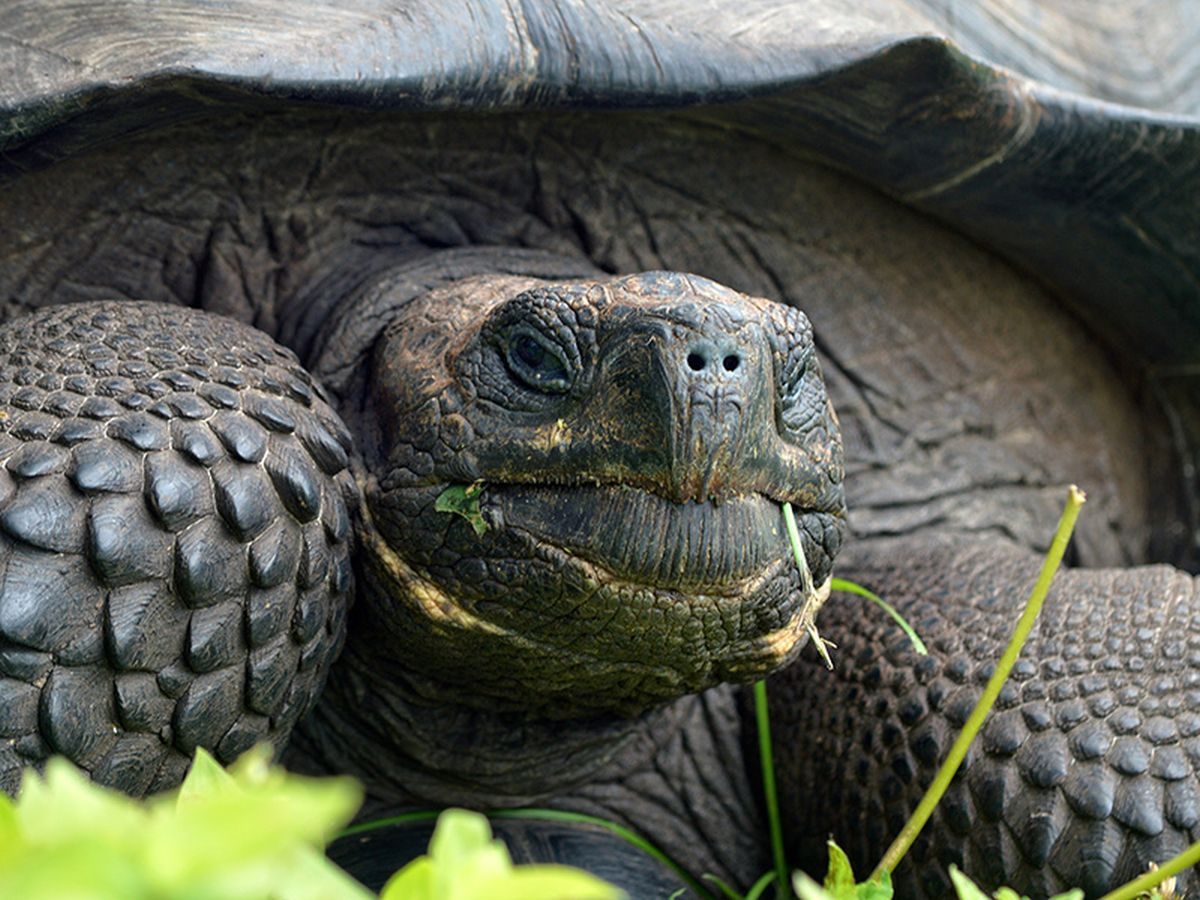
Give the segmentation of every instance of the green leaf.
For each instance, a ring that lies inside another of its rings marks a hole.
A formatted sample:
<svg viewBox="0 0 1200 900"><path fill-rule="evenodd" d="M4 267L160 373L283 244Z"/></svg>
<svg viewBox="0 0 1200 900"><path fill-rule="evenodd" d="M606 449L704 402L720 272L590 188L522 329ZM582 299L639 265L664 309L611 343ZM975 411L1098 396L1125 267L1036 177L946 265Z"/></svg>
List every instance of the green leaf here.
<svg viewBox="0 0 1200 900"><path fill-rule="evenodd" d="M470 485L450 485L435 500L435 511L458 515L467 520L477 535L483 535L489 527L482 517L480 507L480 498L484 486L482 482L476 482Z"/></svg>
<svg viewBox="0 0 1200 900"><path fill-rule="evenodd" d="M795 871L792 877L792 886L799 900L837 900L819 884L802 871Z"/></svg>
<svg viewBox="0 0 1200 900"><path fill-rule="evenodd" d="M249 860L242 865L217 867L168 893L175 900L230 900L234 898L286 898L290 900L374 900L374 895L346 873L330 862L321 851L309 846L297 844L271 855Z"/></svg>
<svg viewBox="0 0 1200 900"><path fill-rule="evenodd" d="M1005 900L1029 900L1010 888L1002 887L996 890L991 898L968 877L952 864L949 868L949 872L958 900ZM1077 889L1057 895L1048 900L1083 900L1084 895L1082 890Z"/></svg>
<svg viewBox="0 0 1200 900"><path fill-rule="evenodd" d="M411 862L389 880L381 895L381 900L566 900L615 900L623 895L615 887L583 871L560 865L536 865L514 866L503 842L493 839L487 819L480 814L452 808L441 815L430 843L429 854Z"/></svg>
<svg viewBox="0 0 1200 900"><path fill-rule="evenodd" d="M202 751L180 790L141 802L95 785L64 759L50 759L43 776L28 771L15 803L0 795L0 896L37 900L66 897L94 900L150 900L169 896L173 900L265 900L281 896L294 900L365 900L373 895L326 859L319 847L352 816L361 799L361 789L350 779L305 779L270 766L271 748L253 750L227 773Z"/></svg>
<svg viewBox="0 0 1200 900"><path fill-rule="evenodd" d="M341 778L313 779L292 775L270 765L271 749L267 745L247 753L225 773L207 754L198 754L193 770L178 793L150 803L152 824L145 838L147 865L163 893L180 892L239 871L246 880L258 880L260 867L274 868L287 883L299 883L297 848L317 851L348 822L361 802L361 789L353 780Z"/></svg>
<svg viewBox="0 0 1200 900"><path fill-rule="evenodd" d="M989 900L985 892L955 866L950 864L949 874L959 900Z"/></svg>
<svg viewBox="0 0 1200 900"><path fill-rule="evenodd" d="M852 867L849 858L834 841L828 839L827 844L829 859L828 869L823 885L826 891L835 897L853 898L855 894L856 884Z"/></svg>
<svg viewBox="0 0 1200 900"><path fill-rule="evenodd" d="M434 890L434 871L435 865L432 859L426 855L411 861L393 875L384 886L379 900L438 900Z"/></svg>
<svg viewBox="0 0 1200 900"><path fill-rule="evenodd" d="M42 843L32 848L27 847L18 860L9 860L0 866L0 897L28 900L60 900L67 897L76 900L131 900L153 896L143 874L135 862L123 854L114 854L104 841L68 840L57 844Z"/></svg>
<svg viewBox="0 0 1200 900"><path fill-rule="evenodd" d="M882 873L879 879L856 883L850 859L833 840L829 840L827 844L829 856L829 867L822 886L818 884L802 872L793 873L792 883L796 894L803 900L892 900L893 894L890 877L887 872Z"/></svg>
<svg viewBox="0 0 1200 900"><path fill-rule="evenodd" d="M81 838L99 842L113 850L131 846L135 835L146 827L146 813L125 796L93 784L69 762L60 758L53 758L47 763L44 774L40 776L32 769L26 770L16 808L16 823L25 841L32 845L60 844Z"/></svg>
<svg viewBox="0 0 1200 900"><path fill-rule="evenodd" d="M857 900L892 900L894 892L891 882L890 873L885 871L880 873L879 880L871 880L857 885Z"/></svg>
<svg viewBox="0 0 1200 900"><path fill-rule="evenodd" d="M233 778L204 748L197 748L193 761L178 791L178 804L185 806L221 794L238 792ZM249 753L257 752L255 747Z"/></svg>

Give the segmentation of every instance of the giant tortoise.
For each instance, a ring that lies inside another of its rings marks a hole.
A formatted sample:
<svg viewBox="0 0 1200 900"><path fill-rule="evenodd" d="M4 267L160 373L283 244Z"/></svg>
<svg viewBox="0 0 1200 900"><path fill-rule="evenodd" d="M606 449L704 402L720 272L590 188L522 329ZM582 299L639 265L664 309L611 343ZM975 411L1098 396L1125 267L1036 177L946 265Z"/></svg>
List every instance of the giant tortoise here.
<svg viewBox="0 0 1200 900"><path fill-rule="evenodd" d="M769 865L742 685L768 674L786 830L795 862L819 869L829 832L862 864L872 862L905 816L967 712L1030 585L1067 481L1079 481L1092 498L1046 615L981 739L913 858L897 871L901 897L944 895L947 863L1040 896L1073 884L1095 895L1200 838L1200 596L1187 568L1197 564L1200 96L1193 79L1199 25L1182 0L1127 5L917 2L578 0L302 3L19 0L0 9L0 431L0 785L15 790L21 768L62 753L103 782L139 794L176 784L197 746L227 760L268 739L302 772L349 772L365 782L373 812L459 804L488 809L533 804L600 815L642 831L689 870L745 885ZM800 651L843 542L837 569L898 604L933 648L919 660L885 618L835 594L819 625L839 647L832 674ZM808 571L791 564L780 524L783 500L798 510Z"/></svg>

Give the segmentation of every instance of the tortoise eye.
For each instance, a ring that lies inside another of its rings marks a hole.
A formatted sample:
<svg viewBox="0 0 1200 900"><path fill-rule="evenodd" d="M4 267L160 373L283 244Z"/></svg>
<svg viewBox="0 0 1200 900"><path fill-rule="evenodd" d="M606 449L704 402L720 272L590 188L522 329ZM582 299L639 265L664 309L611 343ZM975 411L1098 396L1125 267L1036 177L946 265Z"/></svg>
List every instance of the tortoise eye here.
<svg viewBox="0 0 1200 900"><path fill-rule="evenodd" d="M509 369L516 378L532 389L547 393L564 393L569 389L571 380L564 356L558 348L539 335L529 330L519 328L509 335L505 357Z"/></svg>

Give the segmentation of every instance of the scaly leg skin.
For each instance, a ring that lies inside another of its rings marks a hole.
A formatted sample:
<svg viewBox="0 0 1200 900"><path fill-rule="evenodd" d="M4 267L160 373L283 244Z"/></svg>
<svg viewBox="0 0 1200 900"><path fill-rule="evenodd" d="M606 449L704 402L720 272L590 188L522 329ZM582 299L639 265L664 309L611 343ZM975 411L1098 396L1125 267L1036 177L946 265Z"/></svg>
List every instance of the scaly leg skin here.
<svg viewBox="0 0 1200 900"><path fill-rule="evenodd" d="M351 581L349 435L293 355L259 331L222 317L165 304L117 302L54 306L0 327L0 790L16 792L24 766L41 765L50 754L65 756L103 784L137 795L176 786L198 746L229 762L260 739L280 745L323 687L327 667L341 645Z"/></svg>
<svg viewBox="0 0 1200 900"><path fill-rule="evenodd" d="M1196 579L1169 566L1059 572L1042 614L1006 687L953 784L916 845L896 871L897 897L951 897L946 867L952 862L990 889L1005 883L1034 898L1081 886L1088 897L1098 896L1177 854L1200 836L1200 595ZM821 615L821 633L838 645L832 674L811 653L770 682L773 737L791 859L810 873L824 873L829 835L848 852L861 878L871 870L918 801L972 707L1007 640L1041 566L1037 554L994 543L909 538L848 548L837 573L874 589L897 607L929 645L930 657L918 658L886 615L854 598L836 594ZM1196 875L1188 871L1179 878L1179 889L1195 888Z"/></svg>

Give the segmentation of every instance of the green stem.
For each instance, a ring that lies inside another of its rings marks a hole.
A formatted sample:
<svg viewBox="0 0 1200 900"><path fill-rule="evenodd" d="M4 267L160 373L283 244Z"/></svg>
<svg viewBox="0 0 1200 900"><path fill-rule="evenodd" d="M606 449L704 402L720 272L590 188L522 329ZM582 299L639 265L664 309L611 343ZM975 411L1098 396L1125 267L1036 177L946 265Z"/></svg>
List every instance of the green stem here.
<svg viewBox="0 0 1200 900"><path fill-rule="evenodd" d="M831 590L849 593L865 598L883 609L899 626L910 640L915 652L919 655L927 655L929 650L915 631L893 606L871 591L854 582L839 578L831 578Z"/></svg>
<svg viewBox="0 0 1200 900"><path fill-rule="evenodd" d="M771 741L767 688L765 679L754 683L754 698L764 796L767 809L772 853L778 885L777 898L791 897L776 784Z"/></svg>
<svg viewBox="0 0 1200 900"><path fill-rule="evenodd" d="M744 900L756 900L763 895L770 883L777 877L777 873L772 873L768 872L758 879L746 894Z"/></svg>
<svg viewBox="0 0 1200 900"><path fill-rule="evenodd" d="M349 826L335 836L335 840L360 834L392 826L424 821L434 821L443 810L420 810L372 820Z"/></svg>
<svg viewBox="0 0 1200 900"><path fill-rule="evenodd" d="M1042 607L1052 579L1060 564L1085 497L1073 484L1069 489L1067 502L1033 591L1008 644L982 694L933 781L914 812L872 873L870 880L878 880L884 871L892 872L917 837L945 792L966 755L969 746L981 728L1012 669Z"/></svg>
<svg viewBox="0 0 1200 900"><path fill-rule="evenodd" d="M1178 855L1167 862L1103 896L1100 900L1136 900L1139 896L1157 886L1170 877L1200 862L1200 842L1197 842Z"/></svg>

